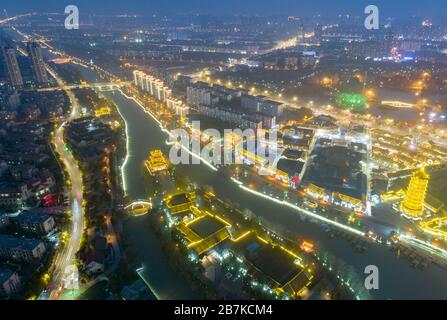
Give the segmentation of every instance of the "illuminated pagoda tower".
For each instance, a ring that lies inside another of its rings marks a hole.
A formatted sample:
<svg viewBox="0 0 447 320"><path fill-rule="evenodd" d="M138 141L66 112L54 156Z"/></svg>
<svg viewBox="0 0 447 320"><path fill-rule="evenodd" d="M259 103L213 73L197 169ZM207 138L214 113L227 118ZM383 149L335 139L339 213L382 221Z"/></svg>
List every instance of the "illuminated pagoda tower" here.
<svg viewBox="0 0 447 320"><path fill-rule="evenodd" d="M424 166L414 173L410 181L404 200L401 205L401 209L404 213L406 215L413 218L420 218L424 211L424 203L427 189L430 177L426 172Z"/></svg>
<svg viewBox="0 0 447 320"><path fill-rule="evenodd" d="M145 165L150 174L154 176L156 174L160 172L163 172L169 169L169 162L164 156L161 150L152 150L149 154L149 158L145 161Z"/></svg>

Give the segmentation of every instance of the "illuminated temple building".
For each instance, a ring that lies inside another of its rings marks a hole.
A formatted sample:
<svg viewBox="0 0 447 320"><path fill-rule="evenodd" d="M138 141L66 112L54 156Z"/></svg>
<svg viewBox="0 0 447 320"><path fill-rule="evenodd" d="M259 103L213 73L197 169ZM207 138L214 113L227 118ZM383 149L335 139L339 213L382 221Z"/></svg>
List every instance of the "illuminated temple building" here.
<svg viewBox="0 0 447 320"><path fill-rule="evenodd" d="M225 260L242 273L245 280L252 289L258 287L265 291L269 290L273 293L293 299L297 299L314 281L315 264L306 263L294 250L274 241L265 235L234 223L226 216L198 208L195 203L195 194L191 192L170 195L164 199L165 213L170 227L176 230L174 236L177 242L187 249L189 259L201 264L205 270L214 270L211 275L207 273L209 280L218 283L223 276L215 277L216 270L220 270ZM313 252L313 244L305 242L305 252Z"/></svg>
<svg viewBox="0 0 447 320"><path fill-rule="evenodd" d="M164 157L163 153L159 150L154 150L149 153L149 158L145 161L145 165L150 174L153 175L163 172L169 169L169 161Z"/></svg>
<svg viewBox="0 0 447 320"><path fill-rule="evenodd" d="M424 167L423 167L414 173L411 179L403 202L402 201L401 209L404 214L412 218L419 218L423 215L424 211L424 204L428 185L430 176L426 172Z"/></svg>

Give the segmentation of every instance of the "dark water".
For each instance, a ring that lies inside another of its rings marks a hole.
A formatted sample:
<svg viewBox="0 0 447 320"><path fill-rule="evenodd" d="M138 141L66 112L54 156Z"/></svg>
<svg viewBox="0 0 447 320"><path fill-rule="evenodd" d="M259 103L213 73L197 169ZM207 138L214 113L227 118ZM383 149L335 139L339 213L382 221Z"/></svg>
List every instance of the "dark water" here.
<svg viewBox="0 0 447 320"><path fill-rule="evenodd" d="M336 238L330 238L321 226L308 220L304 221L295 210L256 196L241 189L233 183L204 165L190 165L188 166L178 166L177 169L188 175L192 181L200 185L211 185L218 196L225 200L229 200L239 205L241 209L247 208L256 214L287 230L293 231L318 244L322 256L326 256L332 265L344 278L358 283L359 287L363 283L364 275L364 270L367 265L375 265L379 267L380 275L380 290L369 291L369 297L377 299L426 299L430 298L447 299L447 271L432 264L427 270L422 271L412 268L404 257L398 258L388 247L377 245L369 245L367 253L361 254L354 251L352 244L345 240ZM127 190L131 198L137 199L146 197L144 178L141 174L141 164L150 149L159 148L167 152L165 141L167 137L160 129L157 123L136 104L119 93L115 92L106 94L114 100L127 124L129 144L129 158L124 168ZM146 236L147 240L136 239L134 246L141 247L144 252L151 252L157 249L156 239L152 240L148 230ZM137 229L142 228L137 223L129 226ZM166 271L167 279L172 276Z"/></svg>
<svg viewBox="0 0 447 320"><path fill-rule="evenodd" d="M141 275L150 286L155 295L161 299L197 299L204 298L199 294L192 291L183 279L170 265L165 254L161 249L159 240L154 233L145 216L129 218L124 225L124 231L128 239L129 244L136 253L144 270ZM147 156L148 151L153 148L157 147L159 141L162 137L157 130L144 137L140 136L141 130L148 125L146 116L142 116L134 113L135 118L132 118L132 122L127 122L133 111L138 111L137 106L119 93L102 93L106 96L112 98L119 107L122 114L127 123L128 143L128 159L124 167L124 173L126 189L126 193L133 199L146 199L148 194L146 187L146 180L142 168L143 161Z"/></svg>

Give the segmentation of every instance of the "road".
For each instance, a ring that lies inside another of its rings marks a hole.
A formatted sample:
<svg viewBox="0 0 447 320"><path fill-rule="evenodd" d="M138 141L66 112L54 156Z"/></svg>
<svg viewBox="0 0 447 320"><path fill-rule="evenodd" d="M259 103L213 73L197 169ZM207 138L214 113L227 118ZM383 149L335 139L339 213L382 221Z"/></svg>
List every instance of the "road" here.
<svg viewBox="0 0 447 320"><path fill-rule="evenodd" d="M30 13L26 14L18 15L15 16L0 20L0 24L4 24L9 22L14 21L22 17L24 17L34 15L34 13Z"/></svg>
<svg viewBox="0 0 447 320"><path fill-rule="evenodd" d="M64 139L64 128L66 123L79 117L80 107L77 100L72 91L66 89L65 84L61 78L52 70L48 69L50 73L56 80L59 86L66 91L71 103L72 110L66 121L59 126L55 131L53 141L55 147L55 151L59 156L64 165L68 173L68 177L71 182L71 189L69 193L72 214L71 221L71 228L70 237L63 250L59 252L54 260L54 269L52 283L52 290L47 299L58 299L61 289L64 285L64 275L71 266L75 265L76 259L76 253L79 251L83 232L84 210L82 203L83 202L82 187L82 173L79 168L77 162L71 153L66 149L66 145Z"/></svg>
<svg viewBox="0 0 447 320"><path fill-rule="evenodd" d="M64 139L64 132L65 124L79 117L81 108L72 90L76 88L114 86L127 85L133 81L126 82L114 77L115 82L101 83L89 83L78 85L67 85L59 75L51 68L47 66L47 70L57 82L57 87L51 88L46 88L38 91L64 90L69 98L72 109L70 113L63 123L55 130L53 137L54 151L63 163L68 175L71 185L71 189L69 193L69 198L71 206L71 230L69 233L70 238L62 250L58 252L50 269L52 270L51 288L48 292L42 293L40 299L58 300L64 297L63 293L64 289L73 289L72 287L66 288L65 283L77 275L72 273L73 266L76 266L76 255L80 248L84 227L83 188L82 173L78 167L78 163L66 146ZM114 253L114 262L101 276L108 276L117 268L121 254L117 239L111 222L109 218L106 222L107 226L107 236L112 245ZM97 66L89 66L99 72L108 74L108 72ZM80 287L78 283L78 293L86 290L91 284ZM83 60L72 57L72 63L79 63L86 64ZM16 30L25 40L30 38L29 36ZM17 48L22 55L27 56L27 52L19 47ZM40 41L48 46L46 42Z"/></svg>
<svg viewBox="0 0 447 320"><path fill-rule="evenodd" d="M79 250L83 233L84 218L82 173L74 156L66 148L66 144L64 140L64 130L65 124L79 117L81 108L75 95L54 70L46 66L47 70L56 81L60 89L64 90L69 98L71 106L71 111L64 121L54 132L53 138L54 152L58 155L66 170L71 184L71 188L69 194L69 198L71 209L71 230L69 234L69 239L62 250L57 253L50 268L52 271L51 288L49 292L43 293L39 299L47 299L52 300L60 298L67 276L74 275L69 273L70 268L76 265L76 254ZM27 56L27 53L19 47L17 48L22 55ZM20 35L26 39L30 37L22 33Z"/></svg>

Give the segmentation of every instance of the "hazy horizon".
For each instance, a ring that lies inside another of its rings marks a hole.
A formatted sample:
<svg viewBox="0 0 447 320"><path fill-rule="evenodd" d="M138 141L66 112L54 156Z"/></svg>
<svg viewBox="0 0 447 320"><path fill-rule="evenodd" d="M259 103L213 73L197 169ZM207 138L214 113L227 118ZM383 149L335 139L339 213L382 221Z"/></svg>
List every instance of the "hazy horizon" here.
<svg viewBox="0 0 447 320"><path fill-rule="evenodd" d="M421 8L421 1L411 0L406 1L368 0L341 0L335 1L323 0L228 0L220 2L203 0L152 0L148 1L134 0L121 1L113 0L94 0L60 1L42 0L38 2L29 0L10 1L8 0L0 5L2 16L5 10L10 14L34 11L41 12L63 12L66 5L73 4L78 6L81 12L101 14L174 14L189 13L223 15L236 14L271 15L282 14L287 15L310 16L320 14L324 16L331 16L342 14L362 15L366 5L373 4L379 6L382 16L391 17L399 17L420 16L433 18L443 16L447 11L447 2L432 0L425 1Z"/></svg>

